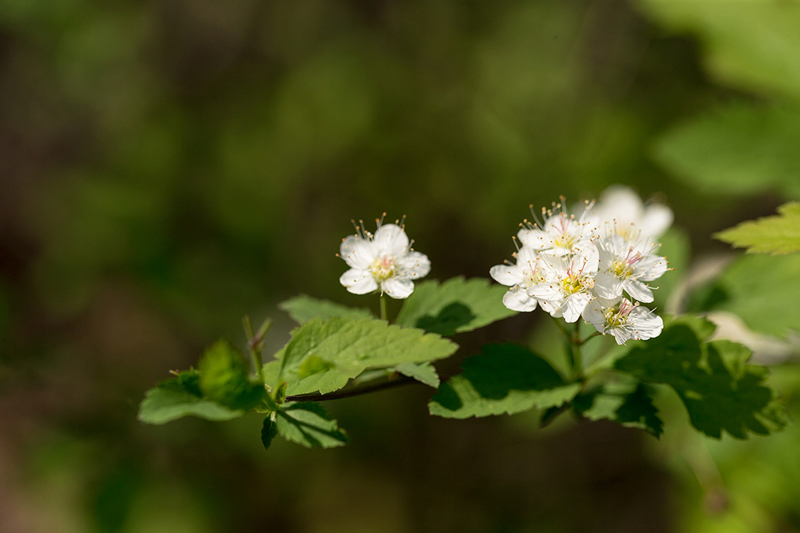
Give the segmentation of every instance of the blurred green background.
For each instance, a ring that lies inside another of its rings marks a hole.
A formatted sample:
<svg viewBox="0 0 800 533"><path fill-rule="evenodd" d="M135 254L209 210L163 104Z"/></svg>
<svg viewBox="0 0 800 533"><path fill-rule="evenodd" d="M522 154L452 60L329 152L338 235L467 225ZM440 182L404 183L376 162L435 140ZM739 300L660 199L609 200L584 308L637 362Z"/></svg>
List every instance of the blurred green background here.
<svg viewBox="0 0 800 533"><path fill-rule="evenodd" d="M5 532L521 532L800 532L800 431L795 424L775 437L713 442L689 429L682 407L665 391L660 398L668 425L662 441L612 424L565 421L538 432L535 414L458 422L427 417L428 388L417 386L325 404L352 436L349 447L328 451L307 450L281 441L263 451L258 416L221 424L189 419L158 427L140 425L135 417L143 392L174 369L187 367L218 336L242 343L241 315L277 320L269 339L273 350L286 341L291 324L275 303L301 292L354 305L377 305L377 298L350 296L337 282L346 265L334 256L341 238L353 232L350 219L407 216L408 232L433 263L431 277L482 276L514 251L510 238L532 204L545 206L562 194L577 202L619 182L672 207L695 259L730 250L710 235L744 220L772 213L786 199L800 199L800 1L721 2L349 0L151 0L0 0L0 531ZM558 350L542 314L533 312L456 339L464 349L439 367L446 376L485 341L513 340ZM796 363L776 365L772 374L796 418L800 417L800 372Z"/></svg>

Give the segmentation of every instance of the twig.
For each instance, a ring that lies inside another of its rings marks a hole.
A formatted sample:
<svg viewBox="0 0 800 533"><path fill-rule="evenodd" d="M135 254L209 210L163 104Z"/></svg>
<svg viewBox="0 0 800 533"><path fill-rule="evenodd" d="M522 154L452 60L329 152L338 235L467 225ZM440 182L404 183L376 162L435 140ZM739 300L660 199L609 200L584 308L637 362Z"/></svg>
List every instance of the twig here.
<svg viewBox="0 0 800 533"><path fill-rule="evenodd" d="M327 394L316 393L295 395L286 397L286 402L318 401L322 401L340 399L352 397L372 392L396 387L417 382L412 378L404 376L400 376L378 383L370 384L350 389L337 391Z"/></svg>

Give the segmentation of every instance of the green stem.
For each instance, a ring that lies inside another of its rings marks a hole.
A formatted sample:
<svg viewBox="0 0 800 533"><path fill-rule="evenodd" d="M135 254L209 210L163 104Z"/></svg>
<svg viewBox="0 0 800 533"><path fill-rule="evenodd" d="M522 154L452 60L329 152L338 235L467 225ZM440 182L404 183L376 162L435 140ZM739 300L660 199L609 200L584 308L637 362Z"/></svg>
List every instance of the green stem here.
<svg viewBox="0 0 800 533"><path fill-rule="evenodd" d="M248 340L248 350L250 354L255 373L258 377L261 383L264 383L263 368L263 363L261 355L263 347L263 341L266 335L273 323L271 319L266 319L259 329L257 333L254 332L249 316L243 317L243 324Z"/></svg>
<svg viewBox="0 0 800 533"><path fill-rule="evenodd" d="M388 321L387 316L386 302L385 298L383 294L381 294L380 299L380 316L381 320Z"/></svg>
<svg viewBox="0 0 800 533"><path fill-rule="evenodd" d="M341 390L326 394L314 393L291 396L286 397L286 402L320 401L340 399L363 395L373 392L410 384L417 382L412 378L400 375L394 375L386 380L375 383L368 383L362 386Z"/></svg>

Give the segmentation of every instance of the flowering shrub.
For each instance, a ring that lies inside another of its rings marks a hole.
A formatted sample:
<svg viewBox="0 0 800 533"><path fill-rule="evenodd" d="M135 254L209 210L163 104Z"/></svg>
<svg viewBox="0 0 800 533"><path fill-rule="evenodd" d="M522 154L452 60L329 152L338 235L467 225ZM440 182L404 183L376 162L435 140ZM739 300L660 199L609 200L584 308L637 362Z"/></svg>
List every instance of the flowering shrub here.
<svg viewBox="0 0 800 533"><path fill-rule="evenodd" d="M765 385L766 369L747 363L751 351L738 343L713 338L715 325L700 316L686 315L663 318L644 305L654 303L653 282L669 272L667 259L660 254L658 240L672 223L672 212L662 204L645 205L631 190L616 186L604 192L598 203L589 202L570 212L563 198L534 222L524 221L515 239L514 261L492 267L488 273L500 286L481 278L418 282L432 269L428 256L413 250L403 223L378 223L374 235L361 222L342 242L339 255L350 267L339 279L348 292L363 295L379 292L380 319L368 311L300 295L280 305L300 325L291 332L291 340L265 365L262 360L263 343L272 323L269 319L256 331L245 317L252 373L239 350L222 340L207 350L195 369L179 372L147 393L138 413L142 422L160 424L188 415L221 421L254 412L264 415L262 442L267 448L276 435L310 447L331 447L346 444L347 436L318 403L415 382L437 389L428 406L432 416L467 418L539 410L542 427L567 411L591 420L606 419L660 436L664 427L652 398L659 387L670 387L684 403L693 427L717 439L725 432L738 438L780 430L786 423L786 414L774 391ZM459 348L451 337L539 307L550 315L564 337L568 366L560 369L552 355L545 357L524 346L510 343L491 344L462 362L462 372L442 383L432 362L452 356ZM387 320L386 297L404 300L396 319ZM616 343L595 342L590 352L587 343L608 333ZM594 332L581 333L581 323L593 325Z"/></svg>

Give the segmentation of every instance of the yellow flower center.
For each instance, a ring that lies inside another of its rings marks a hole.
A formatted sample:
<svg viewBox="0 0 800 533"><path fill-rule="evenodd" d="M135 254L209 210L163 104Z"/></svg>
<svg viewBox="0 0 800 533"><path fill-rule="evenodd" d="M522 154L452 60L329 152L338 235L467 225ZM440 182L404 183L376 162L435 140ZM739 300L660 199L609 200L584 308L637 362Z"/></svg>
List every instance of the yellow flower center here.
<svg viewBox="0 0 800 533"><path fill-rule="evenodd" d="M395 269L393 256L384 256L375 260L371 265L370 269L374 277L378 281L385 281L394 275Z"/></svg>

